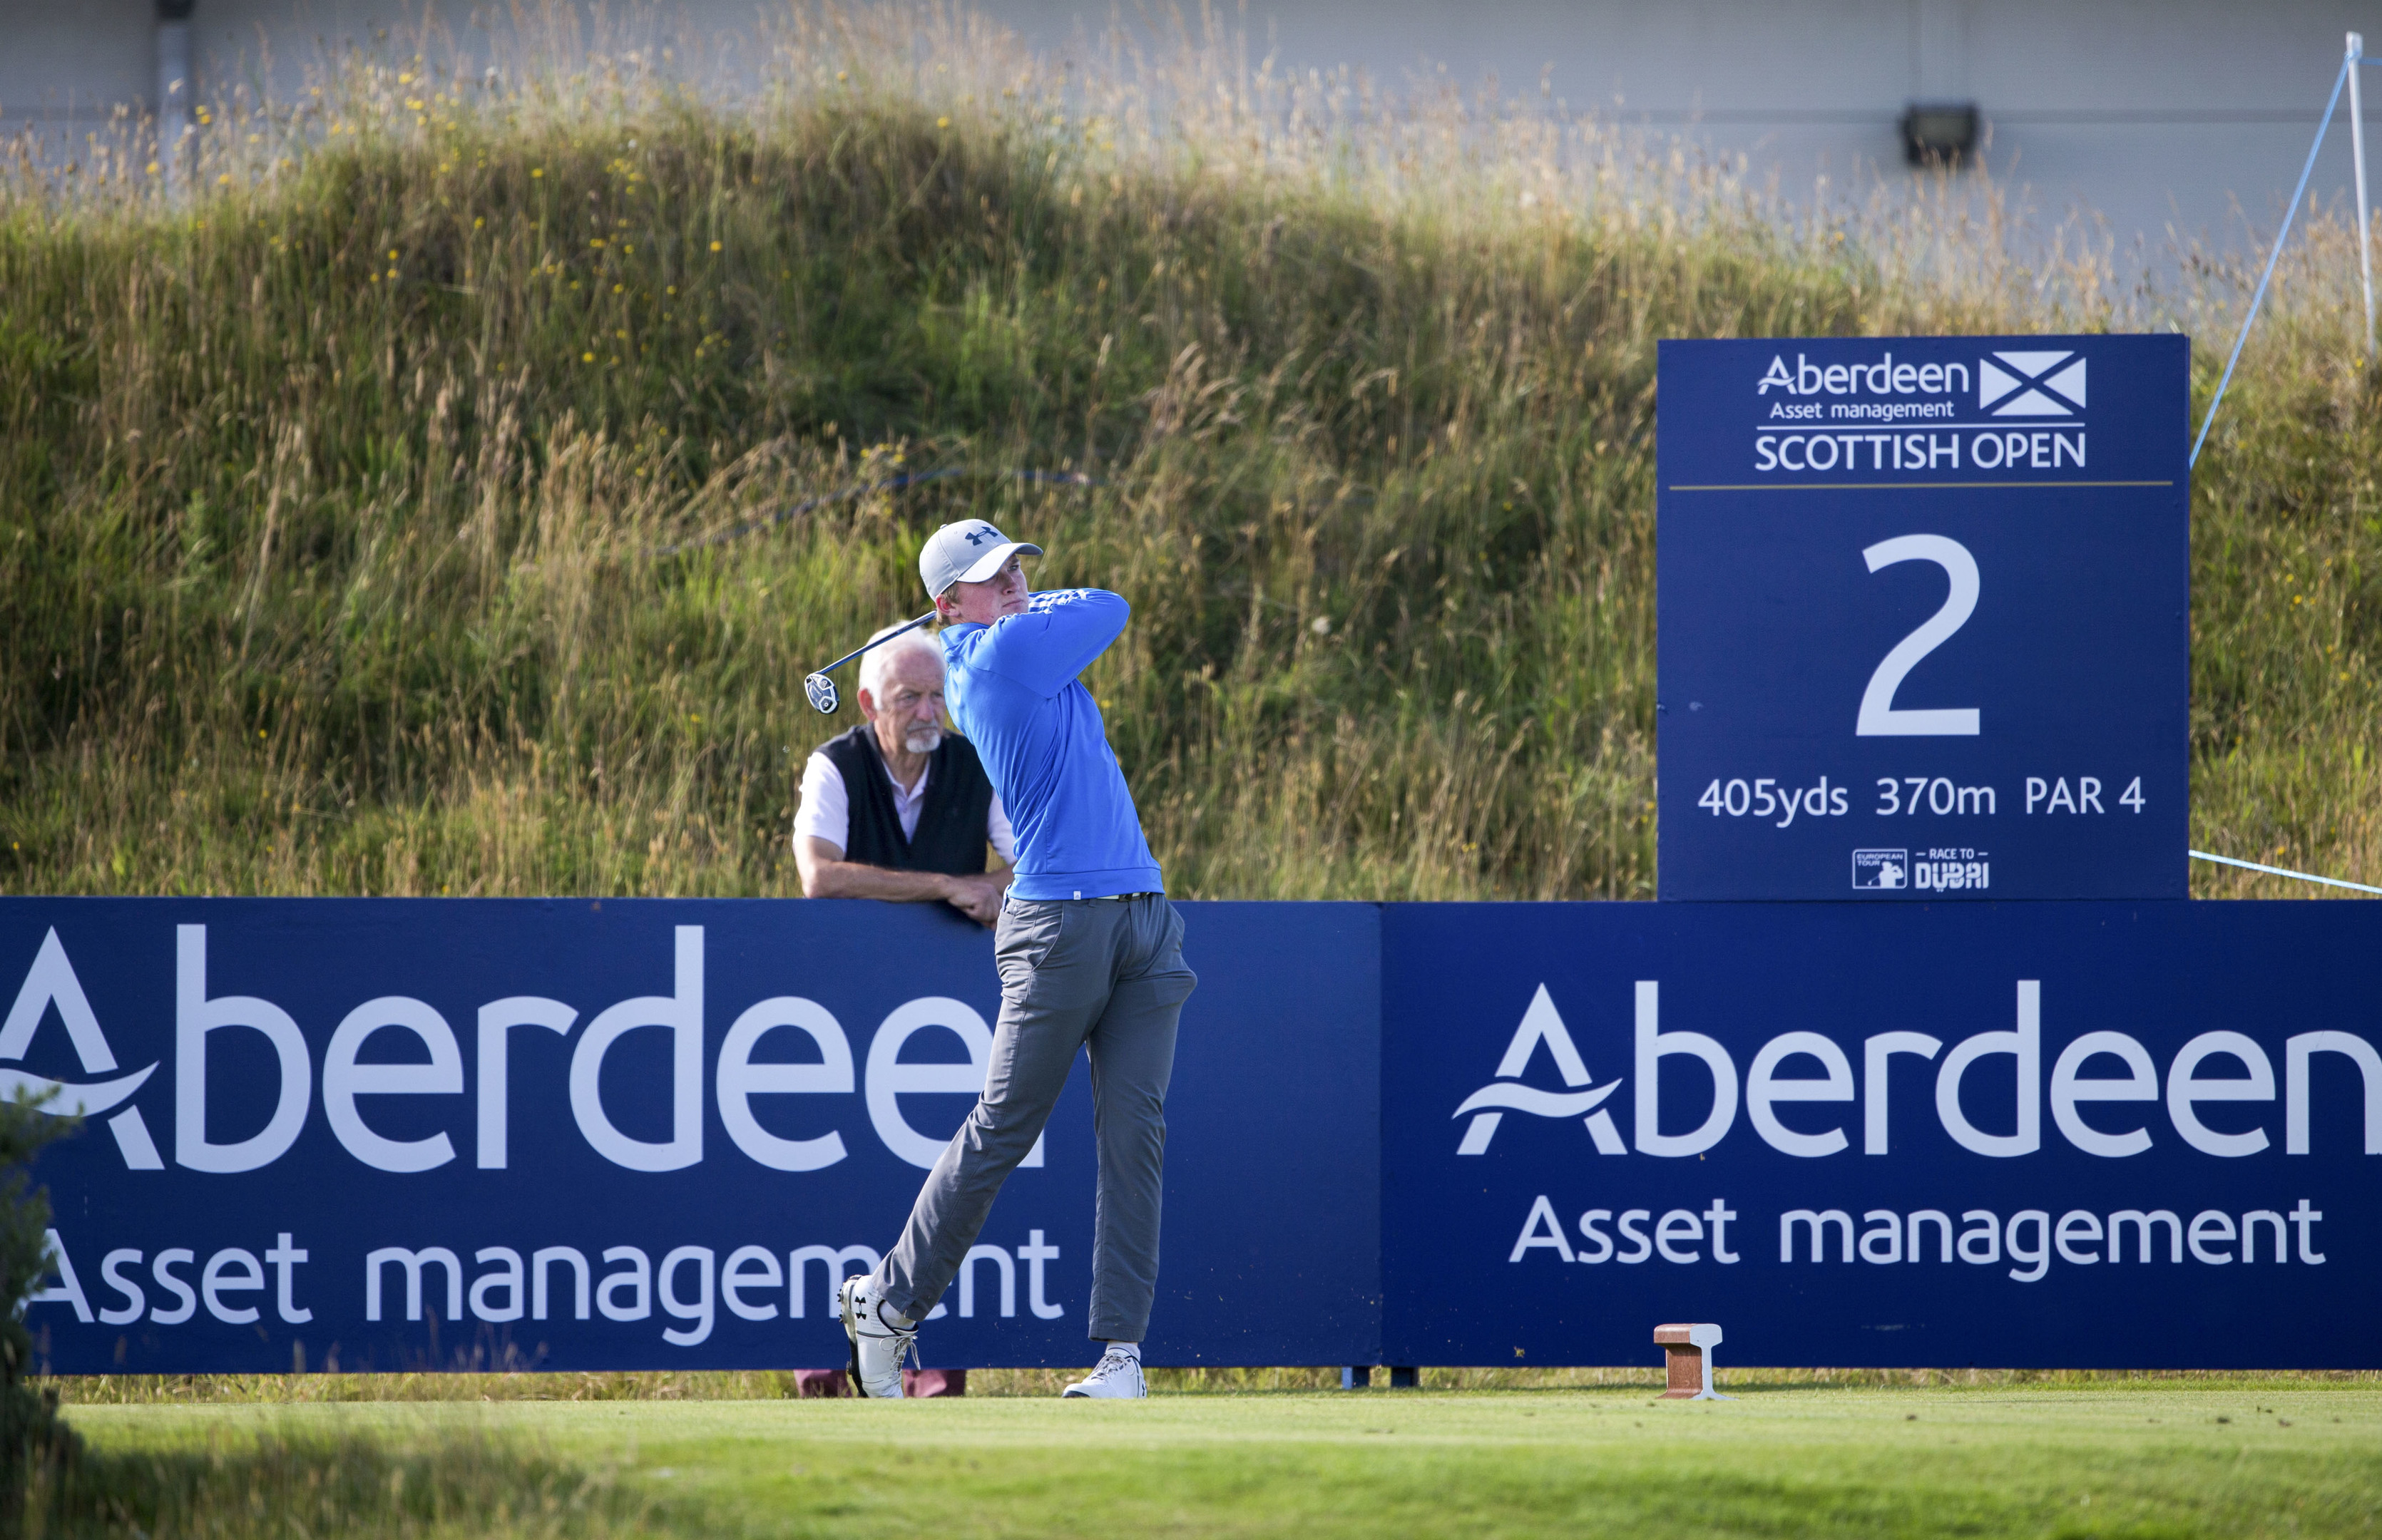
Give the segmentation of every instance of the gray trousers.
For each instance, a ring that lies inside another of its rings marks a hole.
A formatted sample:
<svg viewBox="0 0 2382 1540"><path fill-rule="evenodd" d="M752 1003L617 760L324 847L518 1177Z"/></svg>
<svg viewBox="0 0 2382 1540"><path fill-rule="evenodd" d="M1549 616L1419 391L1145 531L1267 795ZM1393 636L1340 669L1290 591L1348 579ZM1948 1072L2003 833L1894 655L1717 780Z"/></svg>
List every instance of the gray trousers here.
<svg viewBox="0 0 2382 1540"><path fill-rule="evenodd" d="M1080 1047L1089 1052L1099 1174L1087 1335L1098 1339L1140 1342L1146 1334L1158 1271L1166 1093L1171 1076L1181 1008L1197 982L1181 956L1182 920L1162 896L1126 900L1008 900L996 928L996 959L1003 995L983 1094L927 1178L902 1236L875 1274L884 1302L898 1314L921 1322L954 1278L1006 1179L1041 1134Z"/></svg>

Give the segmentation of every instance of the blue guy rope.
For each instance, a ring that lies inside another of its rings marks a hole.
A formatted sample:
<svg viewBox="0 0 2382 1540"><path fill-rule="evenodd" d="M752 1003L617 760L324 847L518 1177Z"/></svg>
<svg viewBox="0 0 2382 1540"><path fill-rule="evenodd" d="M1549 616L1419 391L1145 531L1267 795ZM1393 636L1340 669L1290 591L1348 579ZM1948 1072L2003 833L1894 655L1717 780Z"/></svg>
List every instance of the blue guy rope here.
<svg viewBox="0 0 2382 1540"><path fill-rule="evenodd" d="M2344 58L2283 222L2216 390L2192 450L2189 464L2195 466L2240 356L2252 329L2304 192L2351 69L2363 62L2362 58Z"/></svg>
<svg viewBox="0 0 2382 1540"><path fill-rule="evenodd" d="M2240 356L2256 317L2327 131L2344 85L2349 81L2351 70L2367 63L2381 63L2358 55L2345 57L2283 222L2200 431L2193 444L2189 464L2195 466ZM2382 896L2380 887L2228 857L2189 849L2189 858L2316 884Z"/></svg>
<svg viewBox="0 0 2382 1540"><path fill-rule="evenodd" d="M2303 881L2371 894L2382 895L2382 887L2321 876L2302 872L2230 858L2193 849L2187 852L2190 857L2204 861Z"/></svg>

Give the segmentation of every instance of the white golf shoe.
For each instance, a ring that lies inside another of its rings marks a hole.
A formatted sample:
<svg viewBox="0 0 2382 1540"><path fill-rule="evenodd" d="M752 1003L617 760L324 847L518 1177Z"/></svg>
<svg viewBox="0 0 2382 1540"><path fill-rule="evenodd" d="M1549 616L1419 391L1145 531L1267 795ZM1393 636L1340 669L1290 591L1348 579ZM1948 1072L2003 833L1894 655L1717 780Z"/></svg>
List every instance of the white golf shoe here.
<svg viewBox="0 0 2382 1540"><path fill-rule="evenodd" d="M1083 1380L1069 1385L1062 1391L1062 1398L1113 1399L1147 1399L1148 1392L1141 1363L1137 1356L1111 1348Z"/></svg>
<svg viewBox="0 0 2382 1540"><path fill-rule="evenodd" d="M849 1375L861 1397L897 1399L902 1398L902 1360L913 1351L916 1328L897 1326L881 1315L881 1301L866 1275L856 1275L844 1279L839 1293L839 1312L851 1346Z"/></svg>

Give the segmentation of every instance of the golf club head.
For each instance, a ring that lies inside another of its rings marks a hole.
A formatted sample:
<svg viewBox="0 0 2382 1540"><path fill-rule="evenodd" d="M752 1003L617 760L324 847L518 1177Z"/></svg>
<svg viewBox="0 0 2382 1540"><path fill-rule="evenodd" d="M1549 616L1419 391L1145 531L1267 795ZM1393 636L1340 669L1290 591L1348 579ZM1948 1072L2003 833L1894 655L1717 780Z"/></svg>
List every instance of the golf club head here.
<svg viewBox="0 0 2382 1540"><path fill-rule="evenodd" d="M810 704L820 714L833 714L838 708L840 698L836 685L827 675L814 672L804 678L804 687Z"/></svg>

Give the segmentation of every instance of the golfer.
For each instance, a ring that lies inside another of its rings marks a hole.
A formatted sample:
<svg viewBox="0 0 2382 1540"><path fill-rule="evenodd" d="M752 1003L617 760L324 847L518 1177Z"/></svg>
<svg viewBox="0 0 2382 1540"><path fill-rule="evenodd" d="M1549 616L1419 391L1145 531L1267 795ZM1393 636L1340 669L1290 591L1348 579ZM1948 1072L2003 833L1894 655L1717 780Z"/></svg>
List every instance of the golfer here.
<svg viewBox="0 0 2382 1540"><path fill-rule="evenodd" d="M927 1176L899 1241L873 1273L845 1279L839 1298L853 1376L863 1396L901 1397L901 1361L978 1236L1001 1185L1042 1131L1079 1048L1089 1051L1099 1174L1087 1334L1108 1345L1098 1363L1065 1397L1138 1398L1147 1394L1139 1356L1157 1278L1165 1098L1181 1008L1197 981L1181 957L1182 921L1170 904L1095 702L1077 676L1123 633L1131 611L1123 597L1096 589L1029 593L1021 556L1042 552L973 519L938 529L920 553L920 575L941 619L951 717L977 751L1015 830L1016 870L997 921L995 956L1003 996L981 1098Z"/></svg>

